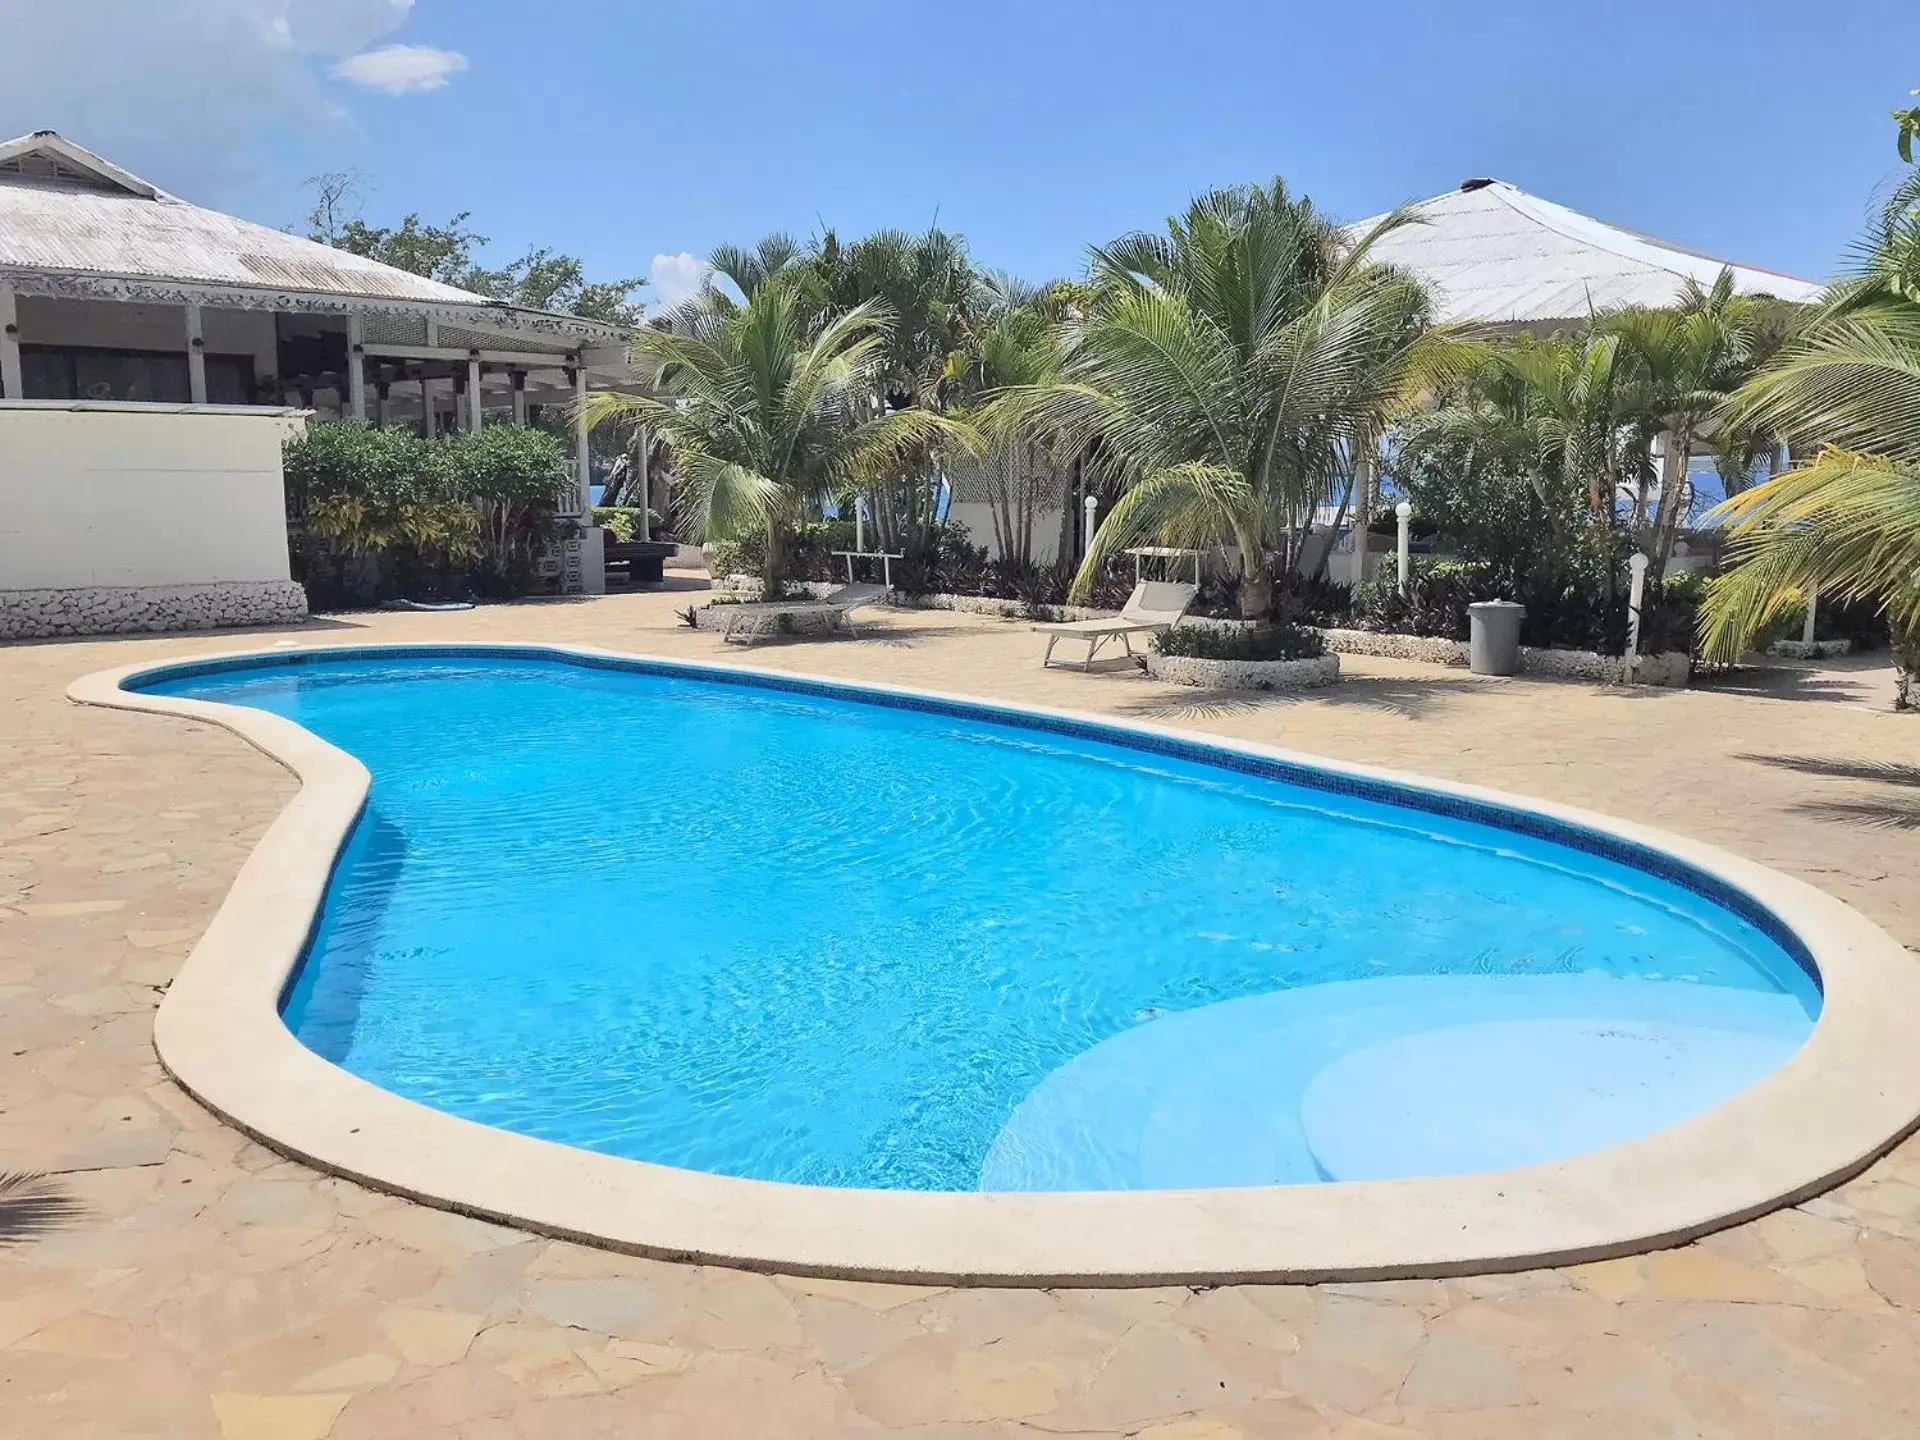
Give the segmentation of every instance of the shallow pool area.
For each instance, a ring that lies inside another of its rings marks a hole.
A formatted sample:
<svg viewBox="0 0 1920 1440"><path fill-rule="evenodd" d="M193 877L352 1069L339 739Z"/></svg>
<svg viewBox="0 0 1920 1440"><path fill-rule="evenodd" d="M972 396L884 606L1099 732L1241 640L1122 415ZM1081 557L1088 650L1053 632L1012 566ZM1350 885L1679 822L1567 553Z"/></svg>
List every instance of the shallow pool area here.
<svg viewBox="0 0 1920 1440"><path fill-rule="evenodd" d="M1460 1173L1534 1163L1629 1140L1714 1106L1781 1065L1809 1035L1822 998L1791 938L1756 907L1670 861L1645 868L1626 846L1436 801L1166 741L949 707L878 703L824 686L517 655L344 655L186 672L139 688L280 713L365 762L374 780L282 1009L286 1025L312 1051L385 1089L473 1121L615 1155L746 1178L899 1190L1166 1189Z"/></svg>

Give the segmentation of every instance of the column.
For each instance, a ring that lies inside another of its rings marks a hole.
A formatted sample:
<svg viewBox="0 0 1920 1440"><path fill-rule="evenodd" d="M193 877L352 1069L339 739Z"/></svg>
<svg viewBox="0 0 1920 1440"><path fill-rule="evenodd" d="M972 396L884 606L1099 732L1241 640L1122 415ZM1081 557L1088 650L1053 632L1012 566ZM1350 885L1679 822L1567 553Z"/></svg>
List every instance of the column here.
<svg viewBox="0 0 1920 1440"><path fill-rule="evenodd" d="M651 488L650 465L650 436L645 426L638 426L636 434L636 452L640 515L638 527L639 537L643 541L652 539L650 527Z"/></svg>
<svg viewBox="0 0 1920 1440"><path fill-rule="evenodd" d="M562 543L561 593L598 595L605 593L604 532L594 524L592 515L589 431L584 412L584 403L587 393L587 376L583 364L571 370L575 393L575 450L578 526L572 536Z"/></svg>
<svg viewBox="0 0 1920 1440"><path fill-rule="evenodd" d="M185 307L185 326L189 372L190 402L196 405L207 404L207 387L201 306L190 302Z"/></svg>
<svg viewBox="0 0 1920 1440"><path fill-rule="evenodd" d="M391 383L383 377L376 386L377 402L376 415L378 428L384 429L390 427L392 418L391 407Z"/></svg>
<svg viewBox="0 0 1920 1440"><path fill-rule="evenodd" d="M1410 521L1412 510L1410 502L1403 500L1397 504L1395 511L1397 522L1397 571L1398 591L1403 596L1408 595L1410 578Z"/></svg>
<svg viewBox="0 0 1920 1440"><path fill-rule="evenodd" d="M517 427L523 428L527 425L528 413L526 392L527 374L526 370L514 369L510 374L512 389L512 408L513 424Z"/></svg>
<svg viewBox="0 0 1920 1440"><path fill-rule="evenodd" d="M584 402L588 393L588 382L585 366L574 367L573 374L575 394L575 446L576 480L578 493L577 510L590 524L592 507L589 432L584 412Z"/></svg>
<svg viewBox="0 0 1920 1440"><path fill-rule="evenodd" d="M10 285L0 283L0 395L9 400L24 399L24 393L15 292Z"/></svg>
<svg viewBox="0 0 1920 1440"><path fill-rule="evenodd" d="M483 422L482 366L478 351L470 351L468 363L468 426L471 432L477 434L482 430Z"/></svg>
<svg viewBox="0 0 1920 1440"><path fill-rule="evenodd" d="M432 393L432 381L423 369L420 381L422 409L422 433L424 438L431 439L435 436L434 413L434 401Z"/></svg>
<svg viewBox="0 0 1920 1440"><path fill-rule="evenodd" d="M363 318L357 314L348 317L348 385L349 413L352 418L363 423L368 419L366 385Z"/></svg>
<svg viewBox="0 0 1920 1440"><path fill-rule="evenodd" d="M1354 463L1354 493L1349 517L1351 549L1349 583L1356 586L1364 582L1369 538L1369 525L1374 493L1377 453L1371 436L1363 436L1357 444Z"/></svg>

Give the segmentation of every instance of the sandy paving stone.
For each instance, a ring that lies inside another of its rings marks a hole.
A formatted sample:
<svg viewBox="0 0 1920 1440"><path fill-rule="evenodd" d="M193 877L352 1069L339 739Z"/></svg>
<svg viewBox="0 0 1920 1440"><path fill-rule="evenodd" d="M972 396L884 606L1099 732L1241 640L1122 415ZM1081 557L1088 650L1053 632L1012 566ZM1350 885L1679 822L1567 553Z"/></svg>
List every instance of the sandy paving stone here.
<svg viewBox="0 0 1920 1440"><path fill-rule="evenodd" d="M387 1354L367 1353L337 1363L306 1376L297 1383L295 1388L300 1391L348 1391L386 1384L399 1372L400 1362Z"/></svg>
<svg viewBox="0 0 1920 1440"><path fill-rule="evenodd" d="M230 1393L214 1395L212 1402L224 1440L325 1440L351 1396L343 1393L296 1396L263 1396Z"/></svg>
<svg viewBox="0 0 1920 1440"><path fill-rule="evenodd" d="M61 1177L84 1211L70 1226L0 1252L0 1434L34 1440L102 1435L512 1438L920 1435L927 1440L1102 1434L1423 1440L1880 1438L1920 1435L1920 1143L1908 1142L1843 1189L1692 1248L1565 1270L1372 1285L1058 1292L953 1290L758 1276L672 1265L548 1241L321 1177L228 1129L164 1079L151 1052L151 1010L293 782L234 737L186 722L72 709L60 696L67 680L107 664L231 648L246 638L192 636L0 648L0 837L0 903L0 1168L22 1156L44 1168L90 1144L103 1168ZM1813 879L1913 944L1920 941L1920 832L1847 828L1811 815L1828 782L1739 759L1744 753L1886 756L1916 743L1912 724L1858 705L1761 699L1704 691L1657 697L1539 682L1481 682L1390 662L1354 660L1341 688L1317 698L1212 709L1130 674L1042 672L1023 628L963 616L882 615L869 642L762 647L748 662L1152 718L1529 792L1669 826ZM703 658L741 659L672 620L683 597L659 593L575 605L491 607L460 616L366 615L301 639L556 638ZM1689 742L1647 745L1650 724ZM1842 668L1833 684L1875 692Z"/></svg>
<svg viewBox="0 0 1920 1440"><path fill-rule="evenodd" d="M442 1366L456 1363L464 1357L485 1319L482 1315L458 1312L396 1308L387 1311L382 1321L386 1333L408 1363L423 1366Z"/></svg>

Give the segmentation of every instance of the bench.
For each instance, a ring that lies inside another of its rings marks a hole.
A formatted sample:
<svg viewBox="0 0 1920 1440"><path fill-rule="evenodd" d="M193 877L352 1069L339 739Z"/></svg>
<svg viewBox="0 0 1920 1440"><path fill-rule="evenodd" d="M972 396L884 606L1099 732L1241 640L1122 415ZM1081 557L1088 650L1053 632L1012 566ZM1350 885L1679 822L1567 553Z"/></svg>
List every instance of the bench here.
<svg viewBox="0 0 1920 1440"><path fill-rule="evenodd" d="M604 561L609 577L620 567L630 584L664 581L664 561L675 554L678 548L675 543L663 541L635 541L619 542L608 538L603 545Z"/></svg>

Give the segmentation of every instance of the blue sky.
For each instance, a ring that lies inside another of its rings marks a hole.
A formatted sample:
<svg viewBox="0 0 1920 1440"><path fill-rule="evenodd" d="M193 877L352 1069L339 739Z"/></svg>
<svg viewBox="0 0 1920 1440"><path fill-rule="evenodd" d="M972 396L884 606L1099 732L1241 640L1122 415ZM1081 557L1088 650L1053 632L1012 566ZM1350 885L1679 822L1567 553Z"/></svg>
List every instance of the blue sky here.
<svg viewBox="0 0 1920 1440"><path fill-rule="evenodd" d="M0 15L47 38L0 59L0 130L52 124L181 193L280 226L303 213L302 181L320 169L361 171L369 220L470 209L498 259L537 242L582 254L594 272L647 274L655 258L827 223L847 234L934 221L966 233L979 260L1035 279L1079 270L1086 243L1157 221L1199 188L1281 174L1341 218L1356 218L1487 173L1607 219L1742 260L1819 278L1840 265L1873 190L1897 169L1887 112L1920 83L1920 6L1875 1L1573 4L1394 0L1369 5L1065 0L949 5L740 0L724 8L598 0L0 0Z"/></svg>

